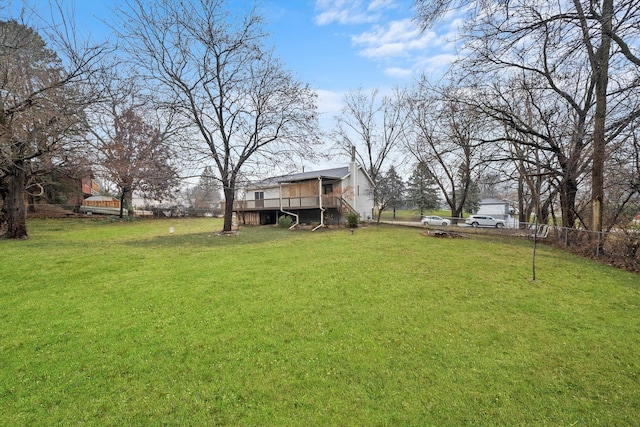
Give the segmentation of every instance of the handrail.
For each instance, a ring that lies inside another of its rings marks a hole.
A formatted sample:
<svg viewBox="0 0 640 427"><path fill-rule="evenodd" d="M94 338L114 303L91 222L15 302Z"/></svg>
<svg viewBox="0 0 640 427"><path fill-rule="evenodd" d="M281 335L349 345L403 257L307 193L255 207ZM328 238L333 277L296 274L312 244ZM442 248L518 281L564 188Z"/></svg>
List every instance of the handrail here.
<svg viewBox="0 0 640 427"><path fill-rule="evenodd" d="M358 212L353 208L349 202L342 197L341 196L337 199L341 202L340 203L346 206L348 211L358 214Z"/></svg>

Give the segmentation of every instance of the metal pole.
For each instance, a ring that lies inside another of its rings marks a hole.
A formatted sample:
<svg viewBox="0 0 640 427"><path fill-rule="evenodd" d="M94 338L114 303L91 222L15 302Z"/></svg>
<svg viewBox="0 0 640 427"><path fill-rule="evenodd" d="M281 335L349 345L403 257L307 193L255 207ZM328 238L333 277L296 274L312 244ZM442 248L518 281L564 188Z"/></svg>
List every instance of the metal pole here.
<svg viewBox="0 0 640 427"><path fill-rule="evenodd" d="M536 265L535 263L536 259L537 237L538 228L537 224L537 220L536 219L536 223L534 231L533 240L532 262L532 280L535 281L536 279ZM536 218L537 219L537 215Z"/></svg>

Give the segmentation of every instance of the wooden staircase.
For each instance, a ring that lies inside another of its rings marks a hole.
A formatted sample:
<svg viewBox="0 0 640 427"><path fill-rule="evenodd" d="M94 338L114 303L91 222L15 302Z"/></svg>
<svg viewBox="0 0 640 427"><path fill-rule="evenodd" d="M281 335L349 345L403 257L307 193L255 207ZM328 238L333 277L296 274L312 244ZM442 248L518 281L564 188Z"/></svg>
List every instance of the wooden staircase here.
<svg viewBox="0 0 640 427"><path fill-rule="evenodd" d="M360 214L351 206L349 202L344 199L343 197L339 197L338 199L339 205L339 210L343 215L344 216L349 213L354 213L358 215Z"/></svg>

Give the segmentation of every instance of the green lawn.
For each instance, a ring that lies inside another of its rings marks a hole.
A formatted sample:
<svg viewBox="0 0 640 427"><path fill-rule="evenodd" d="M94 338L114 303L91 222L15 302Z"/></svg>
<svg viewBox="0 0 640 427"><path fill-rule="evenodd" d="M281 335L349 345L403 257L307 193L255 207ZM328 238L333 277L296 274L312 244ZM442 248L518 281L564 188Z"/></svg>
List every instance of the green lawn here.
<svg viewBox="0 0 640 427"><path fill-rule="evenodd" d="M638 425L640 415L640 276L539 245L536 282L531 281L531 242L472 235L466 239L441 239L423 236L422 229L385 226L312 232L263 227L243 228L239 236L216 236L211 232L222 228L218 219L109 223L93 220L29 220L29 241L0 241L0 426L88 425L252 425L279 426L356 425L361 426L528 425Z"/></svg>
<svg viewBox="0 0 640 427"><path fill-rule="evenodd" d="M400 221L420 221L421 217L419 211L407 209L403 210L396 210L395 217L394 219L394 212L390 209L382 211L381 218L382 221L391 221L395 220ZM435 211L425 211L423 215L436 215L440 216L444 218L451 218L451 210L437 210Z"/></svg>

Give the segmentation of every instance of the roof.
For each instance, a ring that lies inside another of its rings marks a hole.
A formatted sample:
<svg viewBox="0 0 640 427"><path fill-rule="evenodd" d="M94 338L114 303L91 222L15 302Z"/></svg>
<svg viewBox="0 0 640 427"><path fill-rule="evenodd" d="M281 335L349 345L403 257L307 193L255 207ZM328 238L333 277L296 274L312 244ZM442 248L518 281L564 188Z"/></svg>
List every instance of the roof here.
<svg viewBox="0 0 640 427"><path fill-rule="evenodd" d="M261 181L252 184L249 188L257 188L273 186L283 183L290 183L311 180L320 178L325 179L344 179L349 173L348 167L344 167L306 172L284 175L276 177L267 178Z"/></svg>
<svg viewBox="0 0 640 427"><path fill-rule="evenodd" d="M91 196L83 200L86 201L108 201L119 200L115 198L110 196Z"/></svg>
<svg viewBox="0 0 640 427"><path fill-rule="evenodd" d="M349 174L348 167L343 167L339 168L335 168L317 171L305 172L300 173L296 174L292 174L284 176L279 182L292 182L301 181L320 178L333 179L342 179Z"/></svg>
<svg viewBox="0 0 640 427"><path fill-rule="evenodd" d="M492 198L486 198L488 199L483 199L478 203L481 205L493 205L491 204L502 205L509 204L508 202L503 200Z"/></svg>

